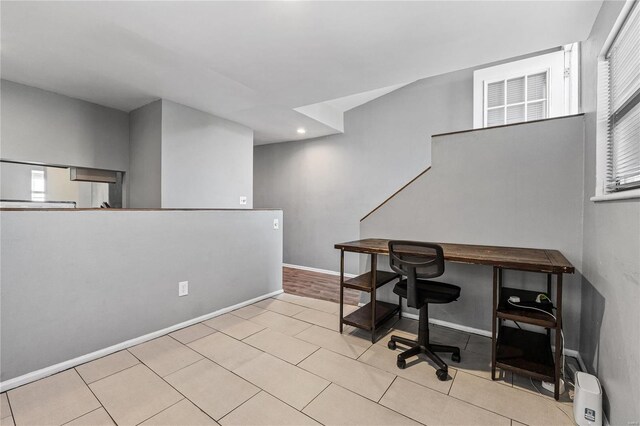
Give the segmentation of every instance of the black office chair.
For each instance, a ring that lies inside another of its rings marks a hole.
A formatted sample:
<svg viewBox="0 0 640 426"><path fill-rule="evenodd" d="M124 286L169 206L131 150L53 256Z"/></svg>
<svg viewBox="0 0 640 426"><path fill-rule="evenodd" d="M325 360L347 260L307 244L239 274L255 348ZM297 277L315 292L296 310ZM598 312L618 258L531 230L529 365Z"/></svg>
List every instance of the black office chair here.
<svg viewBox="0 0 640 426"><path fill-rule="evenodd" d="M408 307L419 308L419 325L418 340L416 341L393 335L388 343L388 348L396 350L396 343L411 347L397 356L397 366L403 370L406 366L406 359L422 353L426 355L437 364L439 368L436 372L438 379L442 381L446 380L448 376L448 367L435 352L452 353L451 359L456 362L460 362L460 348L429 343L428 310L428 304L434 303L449 303L457 300L460 294L460 287L449 284L432 281L426 279L441 276L444 272L444 256L442 247L436 244L430 243L406 241L389 241L389 248L390 265L393 270L407 278L397 283L393 291L402 298L406 298Z"/></svg>

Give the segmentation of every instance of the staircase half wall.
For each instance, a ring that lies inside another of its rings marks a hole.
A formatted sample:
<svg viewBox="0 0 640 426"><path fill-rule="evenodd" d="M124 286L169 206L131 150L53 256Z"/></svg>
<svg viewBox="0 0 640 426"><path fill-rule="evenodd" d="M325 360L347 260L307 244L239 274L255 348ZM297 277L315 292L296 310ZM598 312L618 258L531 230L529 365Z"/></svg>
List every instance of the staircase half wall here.
<svg viewBox="0 0 640 426"><path fill-rule="evenodd" d="M577 274L565 276L563 304L564 331L566 348L579 349L579 328L582 245L582 226L584 147L584 117L579 115L515 125L432 136L431 168L365 218L360 225L360 238L378 238L558 249L573 263ZM433 318L481 330L491 330L492 267L447 263L443 281L462 286L461 297L456 303L433 307L430 314ZM505 284L541 290L546 288L546 275L505 271ZM390 285L381 290L378 299L396 301ZM385 257L377 264L388 266Z"/></svg>

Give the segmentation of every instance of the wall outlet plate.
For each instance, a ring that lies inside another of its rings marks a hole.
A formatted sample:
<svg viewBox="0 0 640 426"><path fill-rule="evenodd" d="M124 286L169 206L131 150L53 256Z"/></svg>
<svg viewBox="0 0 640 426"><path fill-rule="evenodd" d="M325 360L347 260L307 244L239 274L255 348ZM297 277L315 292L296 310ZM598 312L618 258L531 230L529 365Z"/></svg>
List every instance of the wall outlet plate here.
<svg viewBox="0 0 640 426"><path fill-rule="evenodd" d="M245 196L240 196L239 201L240 205L247 205L247 197Z"/></svg>
<svg viewBox="0 0 640 426"><path fill-rule="evenodd" d="M279 219L274 219L273 224L273 228L274 230L278 230L279 228Z"/></svg>
<svg viewBox="0 0 640 426"><path fill-rule="evenodd" d="M183 282L179 282L179 288L178 295L180 296L184 296L188 295L188 281L181 281Z"/></svg>

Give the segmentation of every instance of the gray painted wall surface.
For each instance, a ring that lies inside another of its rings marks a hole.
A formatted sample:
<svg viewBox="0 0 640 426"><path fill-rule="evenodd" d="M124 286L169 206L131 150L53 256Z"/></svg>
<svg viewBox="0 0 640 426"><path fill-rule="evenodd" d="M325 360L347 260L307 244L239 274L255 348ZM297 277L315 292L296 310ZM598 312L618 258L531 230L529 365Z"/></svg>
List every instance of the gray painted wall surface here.
<svg viewBox="0 0 640 426"><path fill-rule="evenodd" d="M130 113L130 170L126 178L129 189L129 208L161 208L161 153L162 123L162 101L158 100L135 110Z"/></svg>
<svg viewBox="0 0 640 426"><path fill-rule="evenodd" d="M2 264L1 273L1 380L5 380L85 354L281 289L282 281L282 230L272 230L273 218L282 219L282 211L93 211L3 211L0 215ZM178 281L189 280L189 296L177 297Z"/></svg>
<svg viewBox="0 0 640 426"><path fill-rule="evenodd" d="M612 425L636 424L640 419L640 200L594 203L588 199L595 194L596 158L596 114L597 58L608 35L622 7L623 2L604 2L589 39L583 44L582 93L586 124L585 156L584 239L582 305L580 353L590 370L598 375L605 392L605 410Z"/></svg>
<svg viewBox="0 0 640 426"><path fill-rule="evenodd" d="M583 117L580 116L492 129L432 138L432 168L360 224L361 238L373 237L523 247L558 248L580 272L582 253L583 153ZM492 267L447 263L443 281L462 286L461 298L455 303L430 308L432 318L491 331ZM565 276L563 312L566 347L578 350L580 333L580 273ZM536 290L546 290L546 275L506 271L505 286L526 287ZM379 298L397 301L397 297L391 293L391 286L386 286ZM378 262L388 268L388 258L382 256Z"/></svg>
<svg viewBox="0 0 640 426"><path fill-rule="evenodd" d="M127 113L32 87L2 80L0 89L1 103L1 137L0 156L4 159L39 162L47 164L54 164L127 171L129 164L129 119Z"/></svg>
<svg viewBox="0 0 640 426"><path fill-rule="evenodd" d="M178 207L209 208L251 208L253 204L253 131L249 128L195 109L168 101L162 100L162 164L161 168L162 180L162 208ZM239 205L240 196L247 196L247 205Z"/></svg>
<svg viewBox="0 0 640 426"><path fill-rule="evenodd" d="M348 112L345 116L345 133L306 141L257 146L254 150L254 194L256 207L283 208L286 223L284 261L288 263L332 270L339 270L339 254L333 247L334 243L359 239L359 220L377 205L426 168L430 162L429 141L432 134L463 129L472 127L472 69L421 80ZM346 271L357 274L359 267L358 256L346 257Z"/></svg>

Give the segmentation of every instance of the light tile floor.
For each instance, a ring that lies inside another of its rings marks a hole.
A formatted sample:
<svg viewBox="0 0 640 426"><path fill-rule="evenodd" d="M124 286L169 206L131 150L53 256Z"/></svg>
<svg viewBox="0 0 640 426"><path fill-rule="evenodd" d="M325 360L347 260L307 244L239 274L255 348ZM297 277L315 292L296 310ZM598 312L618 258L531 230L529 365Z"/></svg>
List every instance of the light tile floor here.
<svg viewBox="0 0 640 426"><path fill-rule="evenodd" d="M338 304L287 294L281 295L172 333L1 394L0 425L193 425L349 425L353 424L372 425L418 424L435 425L573 425L571 402L566 394L557 403L550 394L540 394L528 379L506 373L497 381L489 380L490 342L488 338L436 326L432 327L432 340L461 347L461 364L450 362L450 378L443 383L436 379L434 366L426 361L411 361L405 370L396 369L395 361L397 353L386 348L389 334L398 334L414 338L418 321L404 319L390 323L381 333L379 341L372 345L367 333L346 326L344 334L338 334Z"/></svg>

